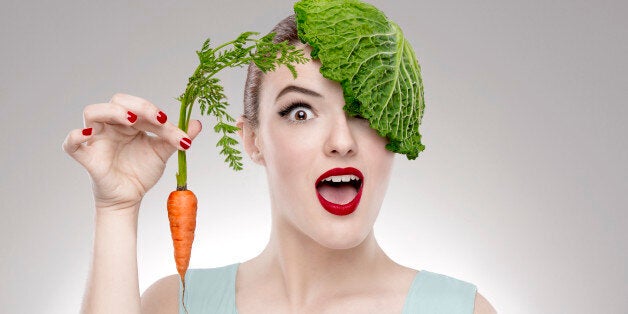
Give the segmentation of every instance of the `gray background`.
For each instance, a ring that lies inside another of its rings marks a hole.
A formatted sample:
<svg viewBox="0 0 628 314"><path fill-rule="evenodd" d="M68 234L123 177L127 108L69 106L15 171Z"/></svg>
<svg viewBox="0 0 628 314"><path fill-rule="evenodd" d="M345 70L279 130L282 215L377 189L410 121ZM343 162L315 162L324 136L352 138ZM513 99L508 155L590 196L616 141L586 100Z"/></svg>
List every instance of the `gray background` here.
<svg viewBox="0 0 628 314"><path fill-rule="evenodd" d="M410 1L371 1L400 25L415 48L422 64L427 104L422 132L428 150L413 163L399 156L376 231L380 243L392 258L407 266L439 272L474 283L501 313L628 313L627 127L628 109L625 99L628 72L627 7L626 1ZM172 99L180 94L197 63L195 52L207 36L220 43L246 30L268 31L274 23L291 12L291 1L63 1L9 1L3 1L0 13L0 118L2 151L0 241L0 307L4 313L77 313L90 262L93 225L93 203L88 175L59 148L68 131L82 127L82 108L88 104L107 101L116 91L146 97L176 119L179 105ZM259 252L266 242L270 224L264 170L247 161L245 171L234 174L221 162L214 147L217 137L207 128L189 153L190 187L200 195L199 221L191 267L213 267L246 260ZM163 178L144 200L139 225L140 282L142 291L158 278L175 272L164 201L173 186L176 160L172 158ZM239 115L244 70L222 74L234 113Z"/></svg>

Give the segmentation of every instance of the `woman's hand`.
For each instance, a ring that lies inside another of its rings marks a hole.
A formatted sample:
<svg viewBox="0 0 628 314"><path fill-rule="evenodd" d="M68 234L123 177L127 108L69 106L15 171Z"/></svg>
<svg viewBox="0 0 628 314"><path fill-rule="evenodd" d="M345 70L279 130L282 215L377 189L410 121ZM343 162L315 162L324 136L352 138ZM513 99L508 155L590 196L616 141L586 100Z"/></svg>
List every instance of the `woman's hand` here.
<svg viewBox="0 0 628 314"><path fill-rule="evenodd" d="M91 104L83 109L85 129L77 129L70 132L63 143L63 150L85 167L91 178L96 207L99 212L112 212L120 209L137 208L143 196L162 176L167 160L178 149L185 150L189 148L192 140L197 136L201 129L201 123L197 120L190 121L187 134L168 121L166 115L156 106L144 99L130 95L115 94L109 103ZM156 135L148 135L146 131Z"/></svg>

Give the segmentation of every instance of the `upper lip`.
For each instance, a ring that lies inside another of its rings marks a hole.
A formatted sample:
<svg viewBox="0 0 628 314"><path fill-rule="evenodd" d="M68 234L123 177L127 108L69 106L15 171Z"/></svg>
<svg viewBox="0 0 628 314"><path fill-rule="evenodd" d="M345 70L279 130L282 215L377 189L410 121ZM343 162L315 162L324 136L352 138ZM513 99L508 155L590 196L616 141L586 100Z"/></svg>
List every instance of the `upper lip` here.
<svg viewBox="0 0 628 314"><path fill-rule="evenodd" d="M357 176L360 180L361 181L363 181L364 177L362 173L357 169L352 167L348 167L346 168L334 168L327 171L320 176L317 180L315 184L317 185L323 181L325 179L331 176L353 175Z"/></svg>

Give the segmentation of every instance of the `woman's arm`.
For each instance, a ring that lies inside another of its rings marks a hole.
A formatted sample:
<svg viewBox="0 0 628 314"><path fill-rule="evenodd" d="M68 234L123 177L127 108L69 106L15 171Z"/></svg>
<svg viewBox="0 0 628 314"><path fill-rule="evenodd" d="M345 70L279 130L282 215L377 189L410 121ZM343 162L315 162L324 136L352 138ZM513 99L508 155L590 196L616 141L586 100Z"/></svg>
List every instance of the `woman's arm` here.
<svg viewBox="0 0 628 314"><path fill-rule="evenodd" d="M86 289L81 313L140 313L140 303L136 251L137 229L137 207L122 209L118 212L102 212L97 209L95 225L95 232L93 258L89 278Z"/></svg>

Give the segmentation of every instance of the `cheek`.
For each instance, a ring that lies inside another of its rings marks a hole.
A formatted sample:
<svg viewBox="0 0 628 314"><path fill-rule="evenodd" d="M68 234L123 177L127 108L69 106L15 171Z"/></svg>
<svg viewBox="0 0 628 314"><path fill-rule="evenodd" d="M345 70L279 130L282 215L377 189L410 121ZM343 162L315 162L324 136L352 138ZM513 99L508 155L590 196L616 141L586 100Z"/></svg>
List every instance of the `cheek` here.
<svg viewBox="0 0 628 314"><path fill-rule="evenodd" d="M380 149L374 149L377 153L375 154L379 165L382 171L385 171L386 174L389 174L391 172L393 163L394 162L395 154L387 149L385 147L388 142L387 139L379 142L377 146Z"/></svg>
<svg viewBox="0 0 628 314"><path fill-rule="evenodd" d="M385 163L392 163L395 154L385 148L388 142L386 138L379 135L377 133L374 129L370 128L368 122L360 120L357 124L356 130L360 137L360 141L363 145L363 150L367 152L366 156L368 156L372 161Z"/></svg>
<svg viewBox="0 0 628 314"><path fill-rule="evenodd" d="M263 134L263 141L262 152L266 163L267 171L280 178L284 178L298 177L294 174L307 173L312 164L312 160L315 156L316 144L315 146L316 139L312 137L312 133L289 126L275 126L266 130Z"/></svg>
<svg viewBox="0 0 628 314"><path fill-rule="evenodd" d="M370 128L365 136L364 144L365 142L364 150L370 153L363 155L367 159L365 163L369 169L368 172L372 175L373 179L372 185L375 191L372 191L380 195L384 195L387 188L395 157L395 153L391 152L384 147L388 142L388 140L380 136L373 130Z"/></svg>

